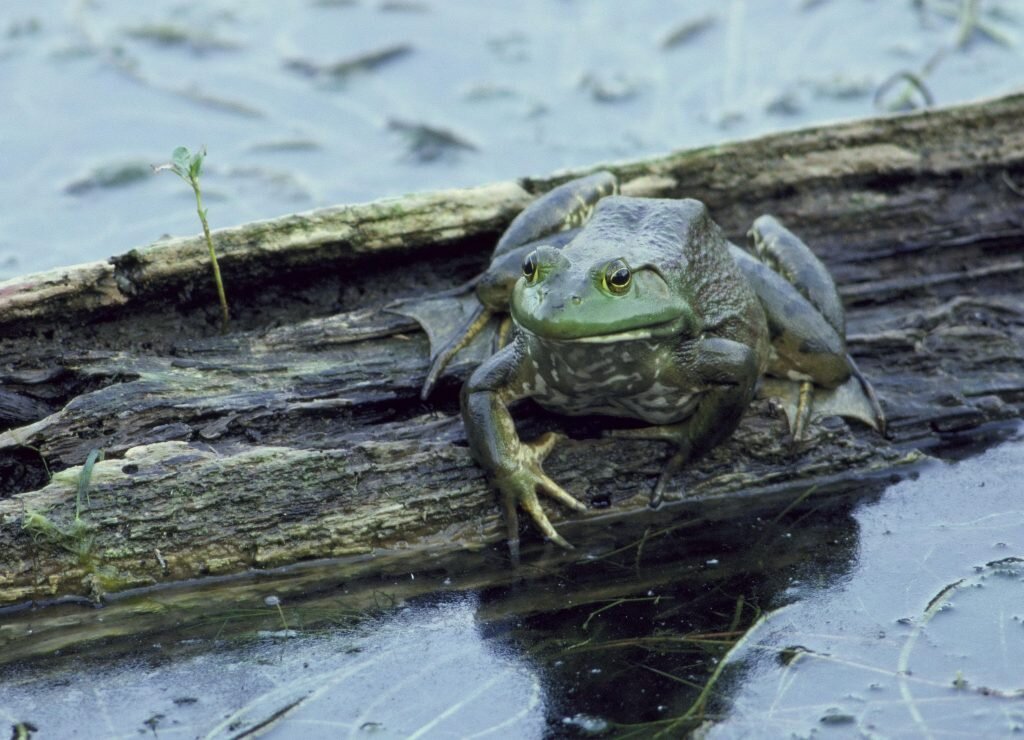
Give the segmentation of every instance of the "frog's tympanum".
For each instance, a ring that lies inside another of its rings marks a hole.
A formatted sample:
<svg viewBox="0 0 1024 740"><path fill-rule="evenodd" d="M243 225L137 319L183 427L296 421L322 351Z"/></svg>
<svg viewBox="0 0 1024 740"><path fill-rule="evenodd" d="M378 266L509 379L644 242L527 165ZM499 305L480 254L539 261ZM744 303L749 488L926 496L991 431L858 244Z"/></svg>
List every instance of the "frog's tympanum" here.
<svg viewBox="0 0 1024 740"><path fill-rule="evenodd" d="M545 474L542 464L557 438L550 433L531 443L520 440L508 406L527 396L551 411L570 415L596 414L640 420L653 428L638 431L670 441L673 452L652 493L652 505L660 502L670 477L689 460L716 445L733 432L765 375L799 388L789 419L794 438L801 438L819 396L824 404L839 389L856 403L835 403L823 412L858 417L883 432L885 420L871 387L846 352L844 311L830 274L805 245L770 216L759 217L752 229L755 255L730 244L700 201L619 197L615 178L606 172L561 185L533 203L514 220L497 245L491 267L473 283L480 305L457 336L436 352L423 394L427 395L447 362L494 313L509 313L513 331L500 333L502 347L479 366L462 388L462 411L471 452L501 493L513 550L518 538L518 506L526 510L546 537L565 547L570 546L553 527L537 499L540 492L577 511L586 507Z"/></svg>

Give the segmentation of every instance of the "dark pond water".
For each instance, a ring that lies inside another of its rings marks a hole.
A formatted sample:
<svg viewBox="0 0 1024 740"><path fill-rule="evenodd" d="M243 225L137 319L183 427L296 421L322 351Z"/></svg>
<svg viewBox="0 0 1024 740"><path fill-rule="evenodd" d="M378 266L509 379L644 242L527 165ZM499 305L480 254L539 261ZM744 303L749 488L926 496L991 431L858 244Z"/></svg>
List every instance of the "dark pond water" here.
<svg viewBox="0 0 1024 740"><path fill-rule="evenodd" d="M671 519L636 523L574 563L549 552L509 576L498 550L479 554L507 574L481 590L455 565L381 577L375 583L284 599L279 609L261 593L249 608L147 639L0 669L0 736L19 725L37 737L405 737L676 736L692 730L711 736L1001 736L1024 732L1024 506L1018 479L1024 464L1022 431L1010 430L1000 445L957 463L934 463L885 491L867 482L840 504L823 502L724 523ZM862 116L924 96L922 90L886 81L905 71L920 77L937 104L1016 90L1024 84L1024 8L1017 2L836 0L656 2L418 0L302 0L141 3L126 0L6 0L0 10L0 163L0 278L115 254L162 236L197 231L189 192L174 178L148 172L178 145L208 146L204 186L214 227L340 202L464 185L649 154L828 120Z"/></svg>

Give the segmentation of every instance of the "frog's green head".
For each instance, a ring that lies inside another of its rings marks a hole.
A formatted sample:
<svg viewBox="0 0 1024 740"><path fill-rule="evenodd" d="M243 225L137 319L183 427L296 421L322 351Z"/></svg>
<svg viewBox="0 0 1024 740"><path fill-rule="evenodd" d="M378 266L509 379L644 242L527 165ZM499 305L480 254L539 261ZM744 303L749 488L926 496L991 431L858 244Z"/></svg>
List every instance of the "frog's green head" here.
<svg viewBox="0 0 1024 740"><path fill-rule="evenodd" d="M639 199L615 196L600 200L592 218L575 237L561 249L541 245L522 259L522 275L516 283L511 300L511 312L515 321L529 332L548 339L608 342L663 336L694 335L700 322L692 299L691 255L708 236L722 238L701 203L692 200Z"/></svg>

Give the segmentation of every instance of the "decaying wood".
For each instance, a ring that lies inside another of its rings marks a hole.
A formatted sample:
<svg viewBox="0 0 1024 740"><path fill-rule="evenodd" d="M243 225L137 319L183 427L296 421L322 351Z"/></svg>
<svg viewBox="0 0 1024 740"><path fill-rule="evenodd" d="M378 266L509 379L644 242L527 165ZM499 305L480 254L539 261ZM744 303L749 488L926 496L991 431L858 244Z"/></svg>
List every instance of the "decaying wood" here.
<svg viewBox="0 0 1024 740"><path fill-rule="evenodd" d="M230 334L219 336L204 247L198 238L172 240L109 260L0 283L0 422L9 427L0 437L0 606L72 595L94 598L123 589L323 558L386 552L398 558L476 548L502 538L496 502L467 452L457 410L456 379L442 385L431 405L417 400L427 363L426 340L413 322L382 310L393 299L456 285L481 268L499 231L532 197L581 172L330 209L215 232L222 269L236 315ZM679 475L686 506L733 512L769 505L823 483L855 482L916 459L914 452L1024 412L1024 127L1024 95L962 107L799 131L610 166L634 195L701 198L737 242L757 214L771 211L809 242L834 273L847 305L851 352L874 383L890 418L893 441L839 422L816 425L811 443L792 450L785 442L785 422L763 401L754 406L734 438ZM563 421L527 406L519 414L526 437L547 428L565 429L575 438L560 445L546 467L568 490L621 514L640 509L667 453L661 444L603 439L590 421ZM76 495L83 463L92 449L103 449L106 458L95 465L80 521L75 523ZM584 546L587 527L571 530Z"/></svg>
<svg viewBox="0 0 1024 740"><path fill-rule="evenodd" d="M752 540L748 518L739 517L728 507L695 507L667 518L660 512L625 512L603 518L600 529L567 521L561 530L570 537L586 534L592 557L567 559L558 548L535 541L526 543L523 566L511 569L501 547L472 553L398 550L338 559L306 561L285 567L108 595L101 610L84 598L39 609L8 610L0 620L0 664L87 648L92 659L99 653L121 654L139 649L137 641L120 638L142 634L173 643L185 635L190 643L207 644L204 639L250 636L259 629L279 635L285 624L297 626L307 633L360 620L427 594L483 592L475 618L484 624L555 613L570 605L599 610L620 599L631 600L638 594L679 592L681 586L692 594L719 594L730 608L728 583L762 574L767 581L783 569L813 560L819 564L848 560L857 539L843 534L855 524L838 496L834 506L824 506L813 516L798 510L763 525ZM774 498L778 514L792 496L781 491ZM272 595L283 605L283 614L266 601ZM682 606L668 597L665 608ZM799 527L789 526L799 516Z"/></svg>

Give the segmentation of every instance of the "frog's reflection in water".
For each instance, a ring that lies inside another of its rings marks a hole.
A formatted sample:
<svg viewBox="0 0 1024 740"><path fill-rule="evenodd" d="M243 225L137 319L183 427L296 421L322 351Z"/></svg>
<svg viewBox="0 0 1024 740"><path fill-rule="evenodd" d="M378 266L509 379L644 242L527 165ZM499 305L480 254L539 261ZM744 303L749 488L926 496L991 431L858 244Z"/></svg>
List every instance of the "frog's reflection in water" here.
<svg viewBox="0 0 1024 740"><path fill-rule="evenodd" d="M722 658L761 614L789 603L808 591L840 583L855 564L859 529L848 504L825 501L734 519L711 521L697 514L653 512L645 520L590 525L574 534L585 554L567 568L560 552L523 552L520 583L481 591L478 620L490 641L518 651L546 675L548 721L570 735L621 725L667 722L690 713L696 718L715 716L736 674L717 682L716 668ZM705 690L713 676L716 681L710 692ZM679 724L680 731L699 722Z"/></svg>

